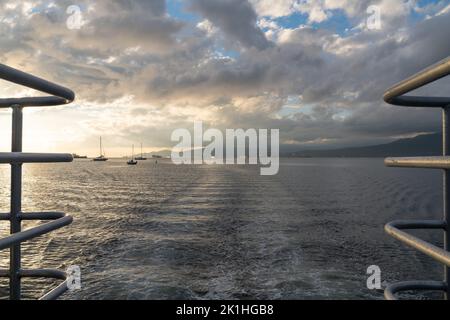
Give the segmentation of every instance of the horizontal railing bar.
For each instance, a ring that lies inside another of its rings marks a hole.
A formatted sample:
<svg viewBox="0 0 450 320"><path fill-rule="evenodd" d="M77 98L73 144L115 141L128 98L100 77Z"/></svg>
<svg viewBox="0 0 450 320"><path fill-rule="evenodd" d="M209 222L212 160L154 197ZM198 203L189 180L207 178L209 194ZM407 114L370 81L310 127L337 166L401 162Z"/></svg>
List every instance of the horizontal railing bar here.
<svg viewBox="0 0 450 320"><path fill-rule="evenodd" d="M49 278L62 280L66 280L68 275L64 272L60 270L52 269L42 269L30 270L24 269L19 272L20 277L33 278Z"/></svg>
<svg viewBox="0 0 450 320"><path fill-rule="evenodd" d="M2 64L0 64L0 78L5 80L11 82L31 88L45 93L50 94L63 99L64 100L64 104L72 102L75 98L75 95L73 91L69 89L64 87L21 71ZM20 100L31 102L34 98L19 98L18 100L20 103ZM4 100L0 99L0 105L4 104Z"/></svg>
<svg viewBox="0 0 450 320"><path fill-rule="evenodd" d="M73 155L69 154L33 153L29 153L13 152L8 153L0 152L0 164L17 163L45 163L68 162L73 162Z"/></svg>
<svg viewBox="0 0 450 320"><path fill-rule="evenodd" d="M385 165L389 167L419 168L442 169L450 169L450 157L409 157L407 158L389 158L385 159Z"/></svg>
<svg viewBox="0 0 450 320"><path fill-rule="evenodd" d="M387 300L397 300L395 294L404 291L426 290L435 291L446 291L447 286L444 282L438 281L404 281L406 282L401 282L390 285L385 289L384 295Z"/></svg>
<svg viewBox="0 0 450 320"><path fill-rule="evenodd" d="M20 277L35 278L51 278L55 279L66 280L67 278L67 274L63 271L55 269L38 269L34 270L24 269L19 272ZM1 269L0 272L0 277L9 277L10 272L8 271L10 270Z"/></svg>
<svg viewBox="0 0 450 320"><path fill-rule="evenodd" d="M70 224L74 220L70 215L65 217L39 226L28 230L13 234L0 240L0 250L6 249L15 244L21 243L37 237L63 227Z"/></svg>
<svg viewBox="0 0 450 320"><path fill-rule="evenodd" d="M62 218L66 216L65 213L59 212L33 212L31 213L23 213L19 215L19 218L24 221L35 220L56 220Z"/></svg>
<svg viewBox="0 0 450 320"><path fill-rule="evenodd" d="M440 229L444 230L447 228L447 224L445 221L441 220L398 220L390 223L390 226L391 225L398 229L403 230L425 229Z"/></svg>
<svg viewBox="0 0 450 320"><path fill-rule="evenodd" d="M385 230L388 234L407 245L418 250L419 251L444 264L447 266L450 266L450 253L436 246L417 237L400 230L400 228L404 228L403 224L408 223L404 221L395 221L390 223L385 226Z"/></svg>
<svg viewBox="0 0 450 320"><path fill-rule="evenodd" d="M394 105L408 107L430 107L441 108L450 105L450 97L429 97L407 96L403 96L396 98L392 98L389 103Z"/></svg>
<svg viewBox="0 0 450 320"><path fill-rule="evenodd" d="M407 106L417 106L442 107L450 105L450 97L440 97L436 98L424 97L401 97L404 95L412 91L444 77L450 74L450 57L449 57L399 83L388 89L384 95L384 99L387 103L396 105Z"/></svg>
<svg viewBox="0 0 450 320"><path fill-rule="evenodd" d="M0 108L8 108L13 106L18 105L22 107L36 107L51 106L55 106L67 104L67 100L63 98L51 96L47 96L43 97L34 97L14 98L0 99Z"/></svg>
<svg viewBox="0 0 450 320"><path fill-rule="evenodd" d="M20 219L24 221L37 220L56 220L66 216L66 214L61 212L32 212L28 213L22 213L17 217ZM0 221L4 221L8 220L9 221L11 217L9 213L0 213Z"/></svg>
<svg viewBox="0 0 450 320"><path fill-rule="evenodd" d="M66 280L55 288L40 298L39 300L55 300L60 296L65 293L68 289L67 282L67 280Z"/></svg>

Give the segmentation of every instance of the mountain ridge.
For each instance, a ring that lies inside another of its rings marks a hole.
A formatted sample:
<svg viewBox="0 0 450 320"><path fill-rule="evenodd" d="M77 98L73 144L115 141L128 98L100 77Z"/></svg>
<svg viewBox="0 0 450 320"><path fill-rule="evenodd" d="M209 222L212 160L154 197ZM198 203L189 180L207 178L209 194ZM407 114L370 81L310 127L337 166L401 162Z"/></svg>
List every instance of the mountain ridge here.
<svg viewBox="0 0 450 320"><path fill-rule="evenodd" d="M322 150L303 150L286 154L287 157L346 157L350 158L355 157L400 157L423 156L437 156L442 155L442 133L434 133L430 134L425 134L410 138L400 139L389 143L370 146Z"/></svg>

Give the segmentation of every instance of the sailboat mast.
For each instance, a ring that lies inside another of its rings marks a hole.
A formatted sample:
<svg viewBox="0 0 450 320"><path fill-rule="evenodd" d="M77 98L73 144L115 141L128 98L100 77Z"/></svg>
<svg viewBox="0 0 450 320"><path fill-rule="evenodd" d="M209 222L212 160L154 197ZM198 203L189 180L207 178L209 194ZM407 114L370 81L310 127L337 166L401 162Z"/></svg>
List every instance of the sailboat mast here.
<svg viewBox="0 0 450 320"><path fill-rule="evenodd" d="M132 146L132 160L134 160L134 143Z"/></svg>
<svg viewBox="0 0 450 320"><path fill-rule="evenodd" d="M143 152L142 141L141 144L141 158L143 158Z"/></svg>
<svg viewBox="0 0 450 320"><path fill-rule="evenodd" d="M100 156L104 155L103 154L102 143L102 137L100 137Z"/></svg>

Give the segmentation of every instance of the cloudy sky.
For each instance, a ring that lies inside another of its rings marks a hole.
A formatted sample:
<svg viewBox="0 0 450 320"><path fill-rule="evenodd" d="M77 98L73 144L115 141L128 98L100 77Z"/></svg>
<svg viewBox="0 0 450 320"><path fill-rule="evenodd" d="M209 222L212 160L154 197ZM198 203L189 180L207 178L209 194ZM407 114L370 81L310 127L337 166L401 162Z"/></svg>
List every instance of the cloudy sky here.
<svg viewBox="0 0 450 320"><path fill-rule="evenodd" d="M389 141L396 138L439 130L439 114L438 110L407 109L385 105L380 98L387 87L421 69L450 55L450 1L414 0L108 0L36 1L0 0L0 62L68 86L77 93L77 101L68 107L26 109L24 149L28 151L65 151L96 155L99 135L103 136L108 156L121 156L128 152L130 144L142 142L148 151L171 147L170 134L175 128L193 128L193 120L202 120L210 128L278 128L285 148L356 146ZM1 97L27 95L33 93L0 81ZM10 137L10 115L8 111L0 111L0 135ZM450 81L445 80L421 91L431 94L448 93ZM371 5L379 9L381 20L380 28L370 27L372 14ZM9 149L9 138L0 139L0 150ZM74 5L80 9L79 21L68 8Z"/></svg>

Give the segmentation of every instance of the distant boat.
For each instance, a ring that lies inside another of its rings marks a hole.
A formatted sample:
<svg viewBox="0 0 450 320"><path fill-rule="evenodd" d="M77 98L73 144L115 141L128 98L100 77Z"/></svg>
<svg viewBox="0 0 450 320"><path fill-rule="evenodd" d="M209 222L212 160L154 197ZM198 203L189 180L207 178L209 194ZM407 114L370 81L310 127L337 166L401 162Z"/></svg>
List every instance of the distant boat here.
<svg viewBox="0 0 450 320"><path fill-rule="evenodd" d="M74 154L72 155L74 159L87 159L87 156L83 156L76 154Z"/></svg>
<svg viewBox="0 0 450 320"><path fill-rule="evenodd" d="M141 144L141 153L140 157L137 157L134 159L139 160L147 160L147 158L143 156L143 152L142 143Z"/></svg>
<svg viewBox="0 0 450 320"><path fill-rule="evenodd" d="M102 162L108 161L109 159L105 157L103 150L102 143L102 139L100 136L100 156L97 157L93 159L93 161Z"/></svg>
<svg viewBox="0 0 450 320"><path fill-rule="evenodd" d="M134 144L132 147L132 154L131 159L127 161L127 164L130 165L136 165L139 163L135 160L134 159Z"/></svg>

